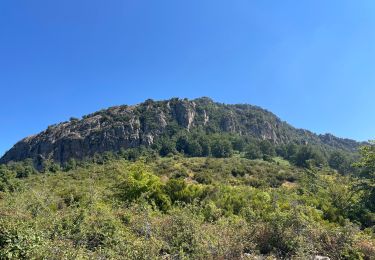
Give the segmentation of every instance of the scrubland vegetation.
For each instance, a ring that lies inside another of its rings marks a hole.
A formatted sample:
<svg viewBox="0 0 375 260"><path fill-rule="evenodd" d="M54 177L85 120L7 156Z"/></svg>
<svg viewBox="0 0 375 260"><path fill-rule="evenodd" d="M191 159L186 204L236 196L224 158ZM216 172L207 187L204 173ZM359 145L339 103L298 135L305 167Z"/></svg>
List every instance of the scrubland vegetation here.
<svg viewBox="0 0 375 260"><path fill-rule="evenodd" d="M182 149L170 151L165 154L161 143L159 153L145 149L130 149L116 154L108 153L88 161L77 162L72 160L62 167L46 162L44 172L36 172L29 161L0 165L0 259L241 259L253 259L258 256L266 256L270 259L308 259L315 255L323 255L335 259L375 259L374 171L375 167L375 149L372 144L362 148L361 157L353 167L348 164L344 169L335 169L343 166L341 154L332 154L332 158L326 161L308 146L277 149L266 144L244 147L242 152L230 150L218 148L217 157L192 157L196 152L194 146L202 154L202 145L190 144L192 154L183 154Z"/></svg>

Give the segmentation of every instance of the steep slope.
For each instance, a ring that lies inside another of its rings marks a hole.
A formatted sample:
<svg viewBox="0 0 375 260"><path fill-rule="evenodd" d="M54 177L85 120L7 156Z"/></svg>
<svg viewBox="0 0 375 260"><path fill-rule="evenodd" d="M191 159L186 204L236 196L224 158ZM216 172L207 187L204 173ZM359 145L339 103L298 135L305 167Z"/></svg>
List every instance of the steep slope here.
<svg viewBox="0 0 375 260"><path fill-rule="evenodd" d="M352 140L338 138L330 134L322 135L317 135L309 131L294 128L270 112L258 107L244 104L230 105L217 103L208 98L201 98L193 100L175 98L164 101L147 100L143 103L132 106L125 105L113 107L85 116L81 120L73 118L69 121L50 126L44 131L36 135L28 137L20 141L1 158L0 163L6 163L10 161L20 161L27 158L38 159L52 159L57 162L63 163L72 158L81 159L107 151L116 151L141 145L150 146L162 135L170 135L181 130L192 131L199 130L209 133L228 133L251 137L262 140L267 139L276 144L283 144L293 141L320 145L335 149L341 149L347 151L354 151L360 144Z"/></svg>

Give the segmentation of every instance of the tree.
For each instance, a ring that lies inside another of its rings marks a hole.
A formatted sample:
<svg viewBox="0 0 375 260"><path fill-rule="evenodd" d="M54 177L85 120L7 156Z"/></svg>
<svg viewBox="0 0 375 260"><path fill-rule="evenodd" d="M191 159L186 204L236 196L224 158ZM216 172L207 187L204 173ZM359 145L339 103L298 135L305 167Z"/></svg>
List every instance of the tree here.
<svg viewBox="0 0 375 260"><path fill-rule="evenodd" d="M320 151L317 150L311 146L307 145L302 145L298 150L298 151L293 159L294 162L297 166L309 168L313 166L320 166L324 164L325 164L324 158Z"/></svg>
<svg viewBox="0 0 375 260"><path fill-rule="evenodd" d="M236 150L240 152L242 152L244 150L246 143L243 137L239 136L236 135L231 138L231 142L234 150Z"/></svg>
<svg viewBox="0 0 375 260"><path fill-rule="evenodd" d="M189 141L187 135L182 135L178 137L176 143L176 149L177 151L182 153L186 153L188 150Z"/></svg>
<svg viewBox="0 0 375 260"><path fill-rule="evenodd" d="M264 154L262 155L275 156L275 148L273 144L268 140L262 140L259 145L259 147L261 151Z"/></svg>
<svg viewBox="0 0 375 260"><path fill-rule="evenodd" d="M275 149L276 155L282 157L286 159L287 157L287 146L283 144L282 145L278 145Z"/></svg>
<svg viewBox="0 0 375 260"><path fill-rule="evenodd" d="M269 141L267 140L262 140L259 145L259 147L263 155L263 159L269 161L267 160L271 160L275 155L276 154L274 145Z"/></svg>
<svg viewBox="0 0 375 260"><path fill-rule="evenodd" d="M233 151L231 143L226 139L222 140L216 139L212 144L211 149L212 155L217 158L224 158L229 157L232 155Z"/></svg>
<svg viewBox="0 0 375 260"><path fill-rule="evenodd" d="M260 159L263 158L263 154L259 147L259 146L254 143L250 143L250 144L246 146L245 151L245 157L248 159L252 159L252 160L256 159Z"/></svg>
<svg viewBox="0 0 375 260"><path fill-rule="evenodd" d="M17 173L11 170L6 166L4 165L0 165L0 192L13 191L17 188L17 183L18 183L15 178Z"/></svg>
<svg viewBox="0 0 375 260"><path fill-rule="evenodd" d="M298 151L298 146L294 143L289 143L286 147L286 157L285 159L291 160L296 154Z"/></svg>
<svg viewBox="0 0 375 260"><path fill-rule="evenodd" d="M161 143L161 147L159 152L161 156L166 156L171 153L175 153L176 149L176 144L172 140L165 138L164 138Z"/></svg>
<svg viewBox="0 0 375 260"><path fill-rule="evenodd" d="M190 156L192 156L197 157L202 155L202 148L199 142L195 140L193 140L188 143L188 151L187 151Z"/></svg>
<svg viewBox="0 0 375 260"><path fill-rule="evenodd" d="M65 167L65 171L68 171L73 170L77 168L77 163L75 159L74 158L70 158L66 164Z"/></svg>
<svg viewBox="0 0 375 260"><path fill-rule="evenodd" d="M200 135L198 139L199 144L201 145L202 151L202 156L210 156L211 152L210 141L208 137L206 136L208 135Z"/></svg>
<svg viewBox="0 0 375 260"><path fill-rule="evenodd" d="M368 145L363 146L360 148L360 152L361 158L359 162L355 164L355 166L360 167L365 171L366 171L369 177L375 177L375 141L370 141L370 144Z"/></svg>
<svg viewBox="0 0 375 260"><path fill-rule="evenodd" d="M339 172L344 174L345 173L349 172L350 168L349 158L346 155L339 151L334 151L330 156L328 162L330 167L339 171Z"/></svg>
<svg viewBox="0 0 375 260"><path fill-rule="evenodd" d="M32 160L28 159L22 162L11 163L9 168L16 173L16 178L25 178L33 174L36 174L36 171L34 167L33 168L33 164Z"/></svg>
<svg viewBox="0 0 375 260"><path fill-rule="evenodd" d="M359 151L361 156L359 162L355 163L354 166L358 167L362 170L360 176L363 180L363 184L362 182L360 189L361 188L365 195L363 200L364 206L372 212L367 215L371 215L371 220L369 224L375 224L375 165L375 141L370 141L369 145L362 146Z"/></svg>

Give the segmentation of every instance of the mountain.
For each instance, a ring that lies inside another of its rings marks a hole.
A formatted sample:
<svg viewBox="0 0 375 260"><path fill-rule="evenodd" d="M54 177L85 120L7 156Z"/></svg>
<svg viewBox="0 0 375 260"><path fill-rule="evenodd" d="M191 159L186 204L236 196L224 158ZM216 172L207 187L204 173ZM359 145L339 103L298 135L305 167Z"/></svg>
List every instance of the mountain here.
<svg viewBox="0 0 375 260"><path fill-rule="evenodd" d="M0 163L6 163L12 161L19 161L29 158L34 159L51 159L59 163L64 163L71 158L82 159L108 151L119 151L123 149L138 147L142 145L150 147L162 137L170 137L181 131L189 132L200 131L208 135L218 133L228 134L260 140L268 140L272 143L278 145L293 142L304 144L318 145L327 149L337 149L348 152L354 152L360 144L354 140L338 138L330 134L318 135L307 130L297 129L280 119L272 113L259 107L246 104L229 105L215 102L209 98L204 97L192 100L175 98L163 101L154 101L150 99L140 104L131 106L125 105L113 107L90 114L81 119L73 118L66 122L50 126L44 131L36 135L27 137L17 143L0 159Z"/></svg>
<svg viewBox="0 0 375 260"><path fill-rule="evenodd" d="M2 159L5 164L0 164L0 259L333 259L375 259L375 144L369 143L356 152L358 142L329 135L317 135L308 131L294 128L266 110L250 105L227 105L214 102L206 97L193 100L175 99L164 101L149 100L139 105L114 107L50 127L40 134L26 138L15 145Z"/></svg>

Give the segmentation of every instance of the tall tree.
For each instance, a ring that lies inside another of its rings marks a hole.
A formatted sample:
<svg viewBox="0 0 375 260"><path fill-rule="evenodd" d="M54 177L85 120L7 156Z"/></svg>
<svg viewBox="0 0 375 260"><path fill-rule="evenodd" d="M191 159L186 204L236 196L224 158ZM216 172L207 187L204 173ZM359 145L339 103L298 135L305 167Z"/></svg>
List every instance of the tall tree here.
<svg viewBox="0 0 375 260"><path fill-rule="evenodd" d="M219 158L223 158L230 157L231 156L233 152L232 145L229 140L225 139L224 140L216 139L212 144L211 149L212 155L215 157Z"/></svg>
<svg viewBox="0 0 375 260"><path fill-rule="evenodd" d="M369 145L362 146L360 149L360 153L361 157L359 161L353 165L361 168L360 176L363 179L362 188L365 194L365 198L364 201L365 205L371 212L372 220L375 224L375 141L370 141Z"/></svg>
<svg viewBox="0 0 375 260"><path fill-rule="evenodd" d="M339 151L334 151L330 156L328 162L330 167L337 170L341 173L343 174L348 173L350 169L350 165L349 158L343 153Z"/></svg>

